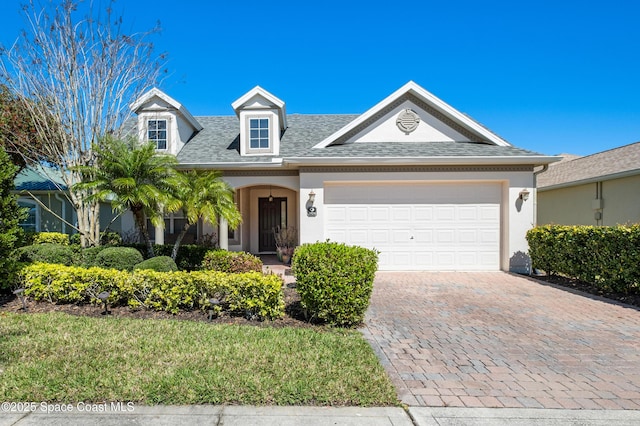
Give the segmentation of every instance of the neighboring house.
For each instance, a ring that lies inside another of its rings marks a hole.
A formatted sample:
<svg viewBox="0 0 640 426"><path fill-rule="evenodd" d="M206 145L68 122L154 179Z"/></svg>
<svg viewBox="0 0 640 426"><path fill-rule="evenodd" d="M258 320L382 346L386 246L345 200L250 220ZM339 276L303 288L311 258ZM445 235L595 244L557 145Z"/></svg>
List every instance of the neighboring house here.
<svg viewBox="0 0 640 426"><path fill-rule="evenodd" d="M538 185L537 216L538 224L593 225L608 225L640 223L640 142L587 156L575 158L551 165L548 170L539 174L537 180Z"/></svg>
<svg viewBox="0 0 640 426"><path fill-rule="evenodd" d="M66 193L67 189L60 176L59 172L53 169L41 167L27 167L20 172L14 180L15 186L14 192L19 196L18 201L19 205L28 209L28 217L20 224L25 231L32 232L58 232L70 234L77 232L73 226L77 223L76 214ZM109 203L101 203L100 212L101 231L108 226L111 231L122 233L132 232L133 222L131 213L117 218L110 226L111 221L114 216Z"/></svg>
<svg viewBox="0 0 640 426"><path fill-rule="evenodd" d="M534 192L534 167L554 162L556 158L517 148L411 81L361 115L313 115L287 114L284 102L260 87L256 87L232 103L235 116L193 117L185 107L158 89L152 89L132 105L141 139L155 141L159 151L175 155L184 169L221 169L225 180L236 190L237 204L244 221L236 230L228 230L224 221L215 228L208 224L198 224L197 235L216 233L222 248L266 253L275 251L274 232L283 227L298 228L300 243L330 240L377 249L380 253L379 269L384 270L506 270L529 272L525 232L534 225L535 215L533 198L528 195ZM155 242L162 242L165 234L158 230Z"/></svg>

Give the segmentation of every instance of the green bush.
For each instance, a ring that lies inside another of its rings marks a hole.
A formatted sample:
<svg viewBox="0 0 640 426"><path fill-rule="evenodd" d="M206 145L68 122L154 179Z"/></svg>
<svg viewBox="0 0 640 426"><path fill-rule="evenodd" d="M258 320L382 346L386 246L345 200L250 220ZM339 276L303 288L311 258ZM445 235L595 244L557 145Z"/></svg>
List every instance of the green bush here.
<svg viewBox="0 0 640 426"><path fill-rule="evenodd" d="M597 285L603 289L626 293L640 291L640 225L606 227L549 225L536 227L528 231L526 237L529 244L529 254L534 268L542 269L550 275L559 274Z"/></svg>
<svg viewBox="0 0 640 426"><path fill-rule="evenodd" d="M249 253L243 252L233 252L225 250L209 250L206 254L202 263L202 270L214 270L222 272L235 273L248 272L253 271L258 272L262 272L262 261L257 257Z"/></svg>
<svg viewBox="0 0 640 426"><path fill-rule="evenodd" d="M143 261L144 260L142 254L136 249L128 247L107 247L96 255L94 262L96 266L121 270L126 270L131 271L135 265Z"/></svg>
<svg viewBox="0 0 640 426"><path fill-rule="evenodd" d="M123 292L127 287L127 283L130 279L130 272L95 267L89 268L42 263L25 266L22 270L23 280L25 287L25 294L37 301L48 301L52 303L86 303L90 302L99 303L97 296L102 291L110 291L109 302L113 304L126 303L128 294Z"/></svg>
<svg viewBox="0 0 640 426"><path fill-rule="evenodd" d="M132 272L94 267L88 268L39 263L26 266L22 271L26 295L38 301L48 301L54 303L98 303L97 296L102 291L110 291L109 303L116 305L127 305L131 307L167 311L175 314L182 309L198 309L207 310L211 307L209 298L218 298L221 302L217 309L263 319L275 319L284 315L284 303L282 291L282 280L274 275L265 275L254 272L238 274L229 274L215 271L171 272L158 272L150 270L137 270Z"/></svg>
<svg viewBox="0 0 640 426"><path fill-rule="evenodd" d="M373 286L373 282L377 268L378 253L374 250L327 241L327 242L300 245L293 254L292 269L296 279L296 287L301 298L302 305L310 317L319 319L332 325L343 326L355 326L363 321L365 312L369 304Z"/></svg>
<svg viewBox="0 0 640 426"><path fill-rule="evenodd" d="M119 233L108 231L110 232L103 231L100 235L100 245L105 246L118 246L122 244L122 238ZM80 233L75 233L69 236L70 243L79 245L81 242Z"/></svg>
<svg viewBox="0 0 640 426"><path fill-rule="evenodd" d="M211 248L206 246L196 245L180 245L175 261L178 267L181 270L191 271L200 269L202 263L205 255ZM154 251L156 256L171 256L174 245L169 244L165 244L163 245L154 245ZM146 251L147 249L144 244L128 244L125 246L135 248L145 256L147 255Z"/></svg>
<svg viewBox="0 0 640 426"><path fill-rule="evenodd" d="M41 244L36 244L22 247L17 250L18 254L18 260L22 262L39 262L67 265L73 265L77 256L75 252L71 246L49 243L45 243Z"/></svg>
<svg viewBox="0 0 640 426"><path fill-rule="evenodd" d="M159 272L166 272L177 271L178 267L172 258L168 256L157 256L140 262L134 266L134 270L151 270Z"/></svg>
<svg viewBox="0 0 640 426"><path fill-rule="evenodd" d="M33 244L45 244L47 243L63 245L69 245L70 243L69 235L67 234L55 232L39 232L41 233L36 233L33 240Z"/></svg>
<svg viewBox="0 0 640 426"><path fill-rule="evenodd" d="M4 148L0 147L0 290L8 290L13 284L16 279L17 265L16 266L17 257L16 248L20 246L24 234L23 230L19 225L20 221L26 217L26 209L19 207L17 200L18 196L12 193L15 187L14 180L19 169L11 160Z"/></svg>
<svg viewBox="0 0 640 426"><path fill-rule="evenodd" d="M89 267L96 266L96 258L98 254L108 247L102 246L97 246L81 249L81 260L80 264L85 267ZM74 234L77 235L79 234Z"/></svg>
<svg viewBox="0 0 640 426"><path fill-rule="evenodd" d="M120 234L116 232L107 232L103 231L100 235L100 244L106 246L118 246L122 244L122 238Z"/></svg>

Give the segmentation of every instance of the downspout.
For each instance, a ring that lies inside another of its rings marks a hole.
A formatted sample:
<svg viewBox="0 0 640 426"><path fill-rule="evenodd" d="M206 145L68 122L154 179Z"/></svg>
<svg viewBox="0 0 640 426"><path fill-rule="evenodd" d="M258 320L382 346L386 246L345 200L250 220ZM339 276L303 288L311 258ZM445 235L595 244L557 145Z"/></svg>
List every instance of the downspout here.
<svg viewBox="0 0 640 426"><path fill-rule="evenodd" d="M537 175L542 173L548 170L549 166L549 164L544 164L541 170L535 171L534 171L533 175L534 197L533 201L534 209L533 207L534 212L533 225L534 227L537 226Z"/></svg>
<svg viewBox="0 0 640 426"><path fill-rule="evenodd" d="M66 214L66 200L62 198L61 198L60 194L56 192L54 195L55 199L61 202L61 215L63 219L61 222L62 229L62 233L66 234L66 219L67 221Z"/></svg>

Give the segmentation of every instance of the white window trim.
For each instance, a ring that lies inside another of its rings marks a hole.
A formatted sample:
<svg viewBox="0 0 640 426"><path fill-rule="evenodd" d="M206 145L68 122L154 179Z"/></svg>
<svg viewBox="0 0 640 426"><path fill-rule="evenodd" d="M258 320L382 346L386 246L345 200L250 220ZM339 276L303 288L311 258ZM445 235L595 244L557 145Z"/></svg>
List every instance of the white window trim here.
<svg viewBox="0 0 640 426"><path fill-rule="evenodd" d="M143 117L144 123L144 140L148 142L154 141L156 145L156 151L161 152L166 152L170 151L171 135L171 121L170 117L162 116L158 116L148 115ZM165 148L157 148L157 140L149 139L149 121L165 121L166 125L166 144Z"/></svg>
<svg viewBox="0 0 640 426"><path fill-rule="evenodd" d="M274 147L275 143L273 129L274 121L270 115L264 115L248 115L246 118L246 137L244 142L246 147L246 154L270 154L274 152ZM251 120L261 120L266 119L268 123L268 148L251 148Z"/></svg>

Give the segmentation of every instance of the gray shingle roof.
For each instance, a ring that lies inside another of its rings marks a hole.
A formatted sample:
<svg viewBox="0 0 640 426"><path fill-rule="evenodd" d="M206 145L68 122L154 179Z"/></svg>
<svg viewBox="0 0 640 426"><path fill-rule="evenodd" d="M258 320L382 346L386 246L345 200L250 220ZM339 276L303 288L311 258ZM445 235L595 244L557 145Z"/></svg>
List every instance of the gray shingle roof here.
<svg viewBox="0 0 640 426"><path fill-rule="evenodd" d="M595 179L605 179L614 177L619 174L636 172L640 175L640 142L632 144L583 157L579 157L568 161L563 161L554 165L544 172L538 175L537 182L537 188L542 189L558 186L568 186Z"/></svg>
<svg viewBox="0 0 640 426"><path fill-rule="evenodd" d="M455 157L501 157L538 156L542 154L510 146L497 146L478 143L451 142L433 143L396 143L392 141L381 143L363 143L336 145L321 149L312 147L356 119L359 115L313 115L291 114L287 117L288 127L282 136L279 158L394 158ZM249 156L241 157L239 153L239 119L235 116L205 116L196 118L204 128L189 141L178 154L177 158L182 164L237 163L248 163L271 162L272 156Z"/></svg>

